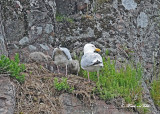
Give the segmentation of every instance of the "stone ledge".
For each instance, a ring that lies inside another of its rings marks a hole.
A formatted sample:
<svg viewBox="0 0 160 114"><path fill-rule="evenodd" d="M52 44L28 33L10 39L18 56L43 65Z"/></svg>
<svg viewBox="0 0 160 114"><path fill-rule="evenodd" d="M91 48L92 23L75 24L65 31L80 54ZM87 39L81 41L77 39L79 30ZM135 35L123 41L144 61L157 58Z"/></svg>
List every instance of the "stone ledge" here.
<svg viewBox="0 0 160 114"><path fill-rule="evenodd" d="M11 83L9 76L5 74L0 74L0 114L13 114L15 105L15 91L16 89L14 84L13 83L12 81Z"/></svg>

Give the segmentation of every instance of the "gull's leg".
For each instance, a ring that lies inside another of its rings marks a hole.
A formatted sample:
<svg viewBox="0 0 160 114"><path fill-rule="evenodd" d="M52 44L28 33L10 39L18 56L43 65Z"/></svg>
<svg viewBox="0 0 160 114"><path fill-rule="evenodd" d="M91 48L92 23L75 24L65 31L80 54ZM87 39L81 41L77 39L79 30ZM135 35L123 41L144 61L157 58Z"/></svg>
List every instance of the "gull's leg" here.
<svg viewBox="0 0 160 114"><path fill-rule="evenodd" d="M58 74L60 74L59 68L58 64L57 66Z"/></svg>
<svg viewBox="0 0 160 114"><path fill-rule="evenodd" d="M78 70L76 74L78 77Z"/></svg>
<svg viewBox="0 0 160 114"><path fill-rule="evenodd" d="M88 71L88 80L90 83L89 73Z"/></svg>
<svg viewBox="0 0 160 114"><path fill-rule="evenodd" d="M67 63L66 65L66 78L67 76Z"/></svg>
<svg viewBox="0 0 160 114"><path fill-rule="evenodd" d="M98 81L99 83L99 69L97 72Z"/></svg>

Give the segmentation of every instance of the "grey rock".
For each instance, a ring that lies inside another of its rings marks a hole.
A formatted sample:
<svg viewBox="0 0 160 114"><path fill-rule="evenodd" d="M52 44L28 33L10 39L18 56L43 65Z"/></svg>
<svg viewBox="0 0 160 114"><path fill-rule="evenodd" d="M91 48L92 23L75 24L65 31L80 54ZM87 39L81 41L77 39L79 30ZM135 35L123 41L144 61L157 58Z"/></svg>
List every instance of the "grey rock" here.
<svg viewBox="0 0 160 114"><path fill-rule="evenodd" d="M91 28L89 27L87 28L88 34L90 37L94 37L94 30Z"/></svg>
<svg viewBox="0 0 160 114"><path fill-rule="evenodd" d="M111 35L107 32L103 31L102 33L102 37L105 38L109 38L110 36Z"/></svg>
<svg viewBox="0 0 160 114"><path fill-rule="evenodd" d="M0 57L2 54L7 55L8 55L8 53L6 49L6 45L5 44L3 35L0 34Z"/></svg>
<svg viewBox="0 0 160 114"><path fill-rule="evenodd" d="M49 42L50 44L54 43L54 38L51 36L49 36Z"/></svg>
<svg viewBox="0 0 160 114"><path fill-rule="evenodd" d="M55 17L56 13L56 8L57 10L55 0L53 1L49 1L48 3L51 8L52 8L52 11L55 19L56 15Z"/></svg>
<svg viewBox="0 0 160 114"><path fill-rule="evenodd" d="M9 76L4 75L0 74L0 83L1 81L0 86L0 113L3 114L12 114L14 113L15 101L16 101L15 98L15 93L16 89L15 85L11 82Z"/></svg>
<svg viewBox="0 0 160 114"><path fill-rule="evenodd" d="M59 14L68 16L69 15L74 14L78 11L74 9L76 8L74 7L78 7L76 5L77 2L77 5L81 3L81 5L83 0L77 0L79 1L75 0L70 1L66 0L55 0L57 8L57 11Z"/></svg>
<svg viewBox="0 0 160 114"><path fill-rule="evenodd" d="M118 7L118 2L119 1L115 0L113 2L113 6L116 10Z"/></svg>
<svg viewBox="0 0 160 114"><path fill-rule="evenodd" d="M14 45L15 49L19 49L19 48L15 43Z"/></svg>
<svg viewBox="0 0 160 114"><path fill-rule="evenodd" d="M4 39L3 35L0 34L0 40L3 44L4 43Z"/></svg>
<svg viewBox="0 0 160 114"><path fill-rule="evenodd" d="M6 38L6 40L11 41L15 41L16 39L16 41L23 37L23 36L25 32L24 22L22 20L14 19L12 21L8 19L8 20L5 21L5 25L4 25L6 33L5 32L6 36L5 34ZM20 17L23 18L23 17L24 16Z"/></svg>
<svg viewBox="0 0 160 114"><path fill-rule="evenodd" d="M84 0L84 4L85 3L89 4L91 2L88 0Z"/></svg>
<svg viewBox="0 0 160 114"><path fill-rule="evenodd" d="M42 12L38 10L31 10L29 14L28 15L28 23L29 27L34 26L35 26L35 23L37 26L37 22L41 22L43 19L44 21L46 16L47 18L47 13L46 12Z"/></svg>
<svg viewBox="0 0 160 114"><path fill-rule="evenodd" d="M49 34L50 33L53 31L53 25L51 24L46 24L46 26L44 30L45 30L45 32Z"/></svg>
<svg viewBox="0 0 160 114"><path fill-rule="evenodd" d="M95 26L96 29L97 27L98 31L102 31L102 28L100 27L101 23L97 22Z"/></svg>
<svg viewBox="0 0 160 114"><path fill-rule="evenodd" d="M137 3L133 0L122 0L122 4L125 8L125 9L129 10L133 9L133 10L137 7Z"/></svg>
<svg viewBox="0 0 160 114"><path fill-rule="evenodd" d="M95 37L94 30L92 28L88 27L86 31L88 33L82 34L81 34L78 36L70 36L66 37L67 42L69 40L81 39L86 38L91 38Z"/></svg>
<svg viewBox="0 0 160 114"><path fill-rule="evenodd" d="M80 33L80 30L76 29L78 30L73 29L74 34L77 36L78 35L79 37Z"/></svg>
<svg viewBox="0 0 160 114"><path fill-rule="evenodd" d="M25 44L29 43L29 38L27 37L23 37L19 42L20 45L27 45Z"/></svg>
<svg viewBox="0 0 160 114"><path fill-rule="evenodd" d="M143 28L147 27L149 20L148 19L148 15L147 17L146 13L142 12L140 12L140 14L137 18L137 26L139 26Z"/></svg>
<svg viewBox="0 0 160 114"><path fill-rule="evenodd" d="M49 50L50 49L47 44L40 44L41 48L45 50Z"/></svg>
<svg viewBox="0 0 160 114"><path fill-rule="evenodd" d="M0 107L4 107L5 105L5 103L3 99L0 99Z"/></svg>
<svg viewBox="0 0 160 114"><path fill-rule="evenodd" d="M115 56L116 54L117 56L117 50L112 48L108 48L107 50L109 51L109 55Z"/></svg>
<svg viewBox="0 0 160 114"><path fill-rule="evenodd" d="M31 45L28 46L28 47L30 51L35 51L37 48L35 46Z"/></svg>
<svg viewBox="0 0 160 114"><path fill-rule="evenodd" d="M42 27L37 27L37 33L38 35L42 34Z"/></svg>
<svg viewBox="0 0 160 114"><path fill-rule="evenodd" d="M66 94L62 94L59 96L59 100L61 104L61 105L63 108L61 111L61 113L66 114L111 114L109 113L114 114L133 114L135 113L131 113L126 111L121 111L117 109L116 108L116 107L112 105L108 105L103 101L98 100L93 103L92 106L85 106L85 104L78 99L79 98L73 96L73 95Z"/></svg>

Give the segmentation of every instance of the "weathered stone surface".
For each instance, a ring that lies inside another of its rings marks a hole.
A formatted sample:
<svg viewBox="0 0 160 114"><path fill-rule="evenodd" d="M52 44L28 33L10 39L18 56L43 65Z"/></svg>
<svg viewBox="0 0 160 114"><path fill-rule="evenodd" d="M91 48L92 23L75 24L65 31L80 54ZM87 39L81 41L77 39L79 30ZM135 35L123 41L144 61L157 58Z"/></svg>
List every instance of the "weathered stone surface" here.
<svg viewBox="0 0 160 114"><path fill-rule="evenodd" d="M27 45L25 44L29 43L29 38L27 37L23 37L19 42L20 45Z"/></svg>
<svg viewBox="0 0 160 114"><path fill-rule="evenodd" d="M28 46L28 47L30 51L35 51L37 48L35 46L31 45Z"/></svg>
<svg viewBox="0 0 160 114"><path fill-rule="evenodd" d="M45 50L49 50L50 49L47 44L40 44L41 48Z"/></svg>
<svg viewBox="0 0 160 114"><path fill-rule="evenodd" d="M46 46L49 44L53 43L53 38L51 39L54 35L55 24L54 19L55 21L55 11L56 13L55 1L53 0L43 2L43 0L33 0L27 1L29 0L17 1L12 0L8 1L3 0L1 1L2 5L2 13L4 22L3 23L5 34L5 39L7 42L9 51L14 49L14 53L17 52L22 52L38 50L41 51L47 50L49 54L50 51L51 53L52 48ZM24 47L29 45L33 45L36 47L30 46L27 49ZM19 48L18 45L22 45L23 48ZM8 53L12 56L12 50ZM18 48L15 47L16 44ZM42 44L41 46L39 45ZM24 56L26 55L25 53Z"/></svg>
<svg viewBox="0 0 160 114"><path fill-rule="evenodd" d="M23 21L17 19L12 21L6 20L5 24L6 22L5 26L5 30L7 34L6 35L6 40L11 41L18 40L23 37L24 32L25 34L25 30L24 26Z"/></svg>
<svg viewBox="0 0 160 114"><path fill-rule="evenodd" d="M0 13L0 56L3 54L7 56L8 56L8 54L7 49L5 44L6 44L4 37L6 34L4 31L4 24L3 26L2 22L3 24L2 13ZM2 6L0 3L0 8L1 10Z"/></svg>
<svg viewBox="0 0 160 114"><path fill-rule="evenodd" d="M5 54L3 55L8 55L5 44L4 45L5 41L4 43L4 39L1 33L0 35L0 55Z"/></svg>
<svg viewBox="0 0 160 114"><path fill-rule="evenodd" d="M37 27L37 35L43 34L42 33L43 28L41 27Z"/></svg>
<svg viewBox="0 0 160 114"><path fill-rule="evenodd" d="M134 10L137 6L137 2L136 4L134 0L122 0L122 4L125 8L125 9L129 10L133 9Z"/></svg>
<svg viewBox="0 0 160 114"><path fill-rule="evenodd" d="M148 23L149 19L148 21L148 17L144 12L140 12L140 14L137 19L137 26L143 27L141 28L147 27Z"/></svg>
<svg viewBox="0 0 160 114"><path fill-rule="evenodd" d="M66 94L62 94L61 96L60 94L59 100L62 108L62 112L60 113L65 114L137 114L135 113L122 110L121 110L115 109L117 108L113 105L107 105L104 101L100 101L100 100L95 102L92 106L87 106L83 103L77 98L72 95Z"/></svg>
<svg viewBox="0 0 160 114"><path fill-rule="evenodd" d="M16 91L15 86L10 80L9 76L7 75L0 74L0 114L13 114L15 105L15 93Z"/></svg>
<svg viewBox="0 0 160 114"><path fill-rule="evenodd" d="M44 30L45 30L45 32L49 34L50 33L53 31L53 25L51 24L47 24Z"/></svg>

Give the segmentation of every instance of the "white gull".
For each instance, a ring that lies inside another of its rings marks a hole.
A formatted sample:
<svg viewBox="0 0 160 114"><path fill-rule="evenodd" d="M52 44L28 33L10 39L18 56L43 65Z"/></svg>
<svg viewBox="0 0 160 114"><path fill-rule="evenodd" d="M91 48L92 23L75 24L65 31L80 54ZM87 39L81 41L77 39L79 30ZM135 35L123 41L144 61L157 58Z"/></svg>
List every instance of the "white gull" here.
<svg viewBox="0 0 160 114"><path fill-rule="evenodd" d="M97 72L98 80L99 82L99 70L103 67L103 63L102 58L99 54L94 52L95 51L100 52L98 51L102 51L98 48L96 48L93 44L89 44L89 43L85 45L84 48L84 55L82 57L81 61L81 65L82 69L86 70L87 72L88 70L88 79L90 82L89 73L90 72L98 71Z"/></svg>

